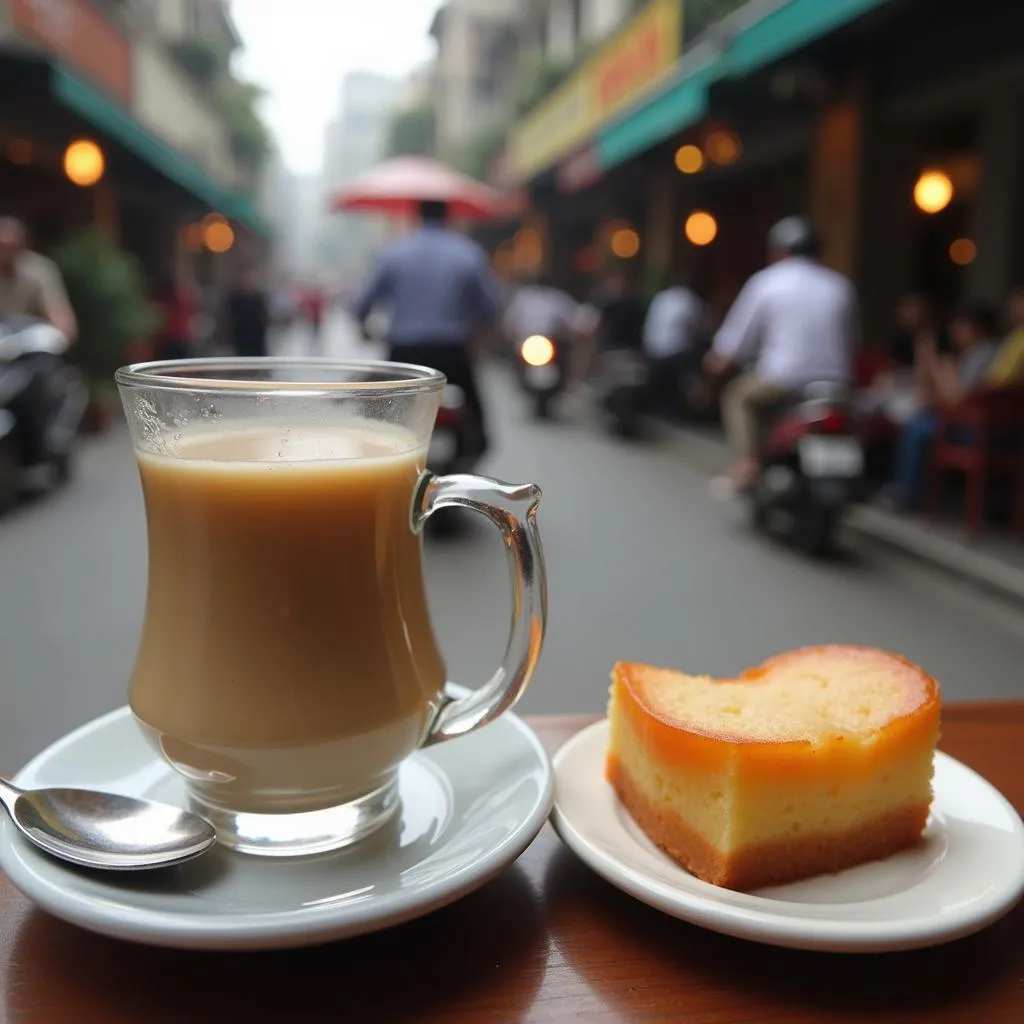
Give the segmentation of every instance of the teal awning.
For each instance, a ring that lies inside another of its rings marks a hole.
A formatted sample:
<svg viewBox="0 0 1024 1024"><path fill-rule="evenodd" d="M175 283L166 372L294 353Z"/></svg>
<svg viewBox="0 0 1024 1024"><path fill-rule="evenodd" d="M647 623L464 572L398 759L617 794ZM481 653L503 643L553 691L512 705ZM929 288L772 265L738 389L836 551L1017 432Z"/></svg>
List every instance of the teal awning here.
<svg viewBox="0 0 1024 1024"><path fill-rule="evenodd" d="M778 8L745 28L736 35L718 62L719 68L715 78L746 75L791 53L890 0L790 0Z"/></svg>
<svg viewBox="0 0 1024 1024"><path fill-rule="evenodd" d="M262 235L267 236L272 232L254 207L250 197L219 185L196 163L164 142L120 107L68 69L56 64L51 67L51 92L59 102L85 119L206 205Z"/></svg>
<svg viewBox="0 0 1024 1024"><path fill-rule="evenodd" d="M709 68L705 67L694 73L677 81L631 114L599 132L595 146L600 166L604 169L616 166L659 141L698 122L706 116L708 109Z"/></svg>
<svg viewBox="0 0 1024 1024"><path fill-rule="evenodd" d="M785 4L736 32L724 50L690 73L686 69L691 59L685 52L678 64L681 77L652 98L600 132L595 146L602 169L609 169L703 119L708 112L708 90L713 83L725 78L747 75L791 53L890 0L789 0Z"/></svg>

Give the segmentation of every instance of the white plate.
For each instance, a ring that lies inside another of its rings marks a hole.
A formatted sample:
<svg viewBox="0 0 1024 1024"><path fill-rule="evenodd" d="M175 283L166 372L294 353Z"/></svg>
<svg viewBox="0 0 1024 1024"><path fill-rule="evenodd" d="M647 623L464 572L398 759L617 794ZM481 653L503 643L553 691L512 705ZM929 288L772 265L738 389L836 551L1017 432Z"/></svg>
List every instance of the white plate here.
<svg viewBox="0 0 1024 1024"><path fill-rule="evenodd" d="M565 843L600 875L632 896L672 916L715 931L768 944L803 949L844 952L877 952L920 948L956 939L980 930L1010 911L1024 891L1024 823L1006 799L974 771L942 753L936 754L933 811L921 847L840 873L746 894L704 883L679 867L645 837L603 777L609 727L606 720L589 727L567 742L554 757L556 788L553 823Z"/></svg>
<svg viewBox="0 0 1024 1024"><path fill-rule="evenodd" d="M514 861L538 833L550 810L554 782L548 758L533 732L516 716L507 714L483 729L413 755L400 770L401 817L349 851L280 861L242 855L218 847L198 860L172 869L121 876L72 868L36 850L5 821L0 832L0 866L19 890L51 914L99 933L155 945L207 949L264 949L309 945L375 931L428 913L478 888ZM41 753L14 780L24 787L75 784L184 805L184 789L179 777L146 745L127 707L84 725Z"/></svg>

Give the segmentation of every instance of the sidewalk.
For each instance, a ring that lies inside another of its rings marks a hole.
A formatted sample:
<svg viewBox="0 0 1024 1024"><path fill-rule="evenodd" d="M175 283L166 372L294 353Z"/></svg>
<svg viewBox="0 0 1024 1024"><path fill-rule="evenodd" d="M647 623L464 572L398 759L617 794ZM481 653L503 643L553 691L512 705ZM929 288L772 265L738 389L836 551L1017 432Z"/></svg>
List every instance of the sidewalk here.
<svg viewBox="0 0 1024 1024"><path fill-rule="evenodd" d="M975 542L966 538L958 521L942 520L933 523L914 515L897 515L870 505L853 507L845 521L845 527L852 534L927 563L946 572L1024 605L1024 545L1005 534L986 532ZM710 475L721 472L728 460L728 451L723 437L716 428L705 426L685 427L667 425L663 428L672 434L674 444L688 461Z"/></svg>

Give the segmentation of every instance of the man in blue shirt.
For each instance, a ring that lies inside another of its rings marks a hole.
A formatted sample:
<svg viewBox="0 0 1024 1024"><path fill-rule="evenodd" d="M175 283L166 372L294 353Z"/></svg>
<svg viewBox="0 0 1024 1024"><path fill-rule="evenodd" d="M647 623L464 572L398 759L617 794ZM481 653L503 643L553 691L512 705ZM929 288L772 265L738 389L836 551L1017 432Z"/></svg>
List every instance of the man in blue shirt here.
<svg viewBox="0 0 1024 1024"><path fill-rule="evenodd" d="M467 407L477 420L478 434L475 455L482 455L488 446L484 412L473 363L471 347L478 332L496 321L501 311L500 288L484 251L472 241L447 227L448 205L439 201L425 201L420 205L421 229L392 243L382 254L354 308L365 334L367 319L378 305L388 307L391 317L388 332L389 359L428 366L444 373L449 382L463 390Z"/></svg>

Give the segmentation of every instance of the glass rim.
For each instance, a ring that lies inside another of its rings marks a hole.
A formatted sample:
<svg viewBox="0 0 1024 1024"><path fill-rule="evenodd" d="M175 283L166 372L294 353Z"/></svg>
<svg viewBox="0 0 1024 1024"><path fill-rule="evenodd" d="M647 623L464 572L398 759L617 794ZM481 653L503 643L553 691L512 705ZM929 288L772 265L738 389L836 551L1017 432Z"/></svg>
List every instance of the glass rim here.
<svg viewBox="0 0 1024 1024"><path fill-rule="evenodd" d="M143 361L122 366L115 371L114 378L118 386L182 392L248 394L270 394L308 397L318 395L357 395L363 393L382 395L404 395L425 394L442 390L447 379L440 371L418 364L372 359L317 357L228 356ZM378 372L382 376L376 380L321 380L257 379L256 371L286 373L289 368L357 373ZM253 371L253 378L222 376L227 372Z"/></svg>

